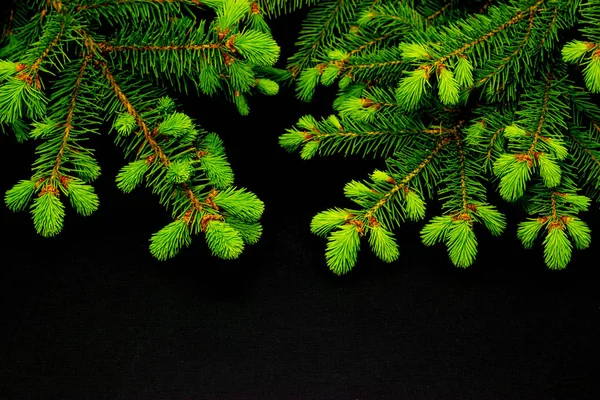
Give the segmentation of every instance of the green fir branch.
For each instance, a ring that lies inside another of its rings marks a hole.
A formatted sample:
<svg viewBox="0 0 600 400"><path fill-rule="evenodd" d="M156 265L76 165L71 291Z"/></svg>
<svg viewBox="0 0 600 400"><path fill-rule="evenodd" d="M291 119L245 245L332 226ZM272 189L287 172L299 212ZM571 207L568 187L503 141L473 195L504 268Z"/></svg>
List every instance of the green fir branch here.
<svg viewBox="0 0 600 400"><path fill-rule="evenodd" d="M252 193L233 186L233 175L220 138L197 127L188 115L178 111L175 103L156 82L170 83L181 89L190 84L197 86L198 69L210 62L214 68L200 77L207 78L199 89L211 94L219 89L236 102L241 113L247 113L248 105L239 105L244 94L257 87L262 94L273 95L279 90L277 84L256 74L253 66L270 66L277 61L279 49L267 30L245 29L244 24L253 10L247 0L208 0L201 2L215 18L198 20L194 11L201 3L195 0L86 0L71 2L57 0L17 5L4 36L0 69L0 124L11 127L20 138L26 136L39 142L30 179L21 180L5 193L5 202L12 211L30 210L36 231L43 236L56 236L64 226L66 198L77 213L87 216L98 210L99 200L90 183L101 174L92 150L83 144L89 134L97 134L107 121L113 125L116 145L122 147L128 162L116 176L117 187L127 193L144 183L158 196L160 204L170 211L173 221L153 235L150 241L150 253L161 261L173 257L184 247L190 245L192 235L203 233L213 254L227 259L238 257L246 244L256 243L262 231L260 219L265 205ZM105 24L111 27L112 34L106 36ZM149 76L157 81L145 80Z"/></svg>
<svg viewBox="0 0 600 400"><path fill-rule="evenodd" d="M395 2L382 0L357 6L345 30L311 58L315 61L298 70L297 98L309 102L319 85L330 86L337 82L339 89L333 105L337 115L318 120L308 115L280 136L280 145L289 151L298 151L303 159L333 154L385 157L386 170L373 172L370 180L348 182L343 193L359 207L330 209L316 215L310 229L317 235L329 238L325 261L335 273L346 273L354 266L360 237L380 238L370 246L384 262L396 258L392 247L382 250L395 229L406 219L419 220L425 218L425 199L440 201L444 215L432 217L420 232L424 244L445 243L451 262L462 269L473 264L477 253L477 224L485 226L494 237L506 230L506 218L488 199L488 190L497 190L502 198L524 208L529 217L519 228L517 235L526 247L532 247L536 238L543 235L544 259L549 268L562 269L569 262L572 248L583 249L590 245L590 228L577 214L588 209L590 202L600 200L600 109L589 95L600 91L600 42L598 34L598 0L566 1L529 0L468 2L452 1ZM445 148L414 176L410 174L427 156L433 142ZM577 26L582 37L572 38ZM566 63L575 64L578 68L567 68Z"/></svg>

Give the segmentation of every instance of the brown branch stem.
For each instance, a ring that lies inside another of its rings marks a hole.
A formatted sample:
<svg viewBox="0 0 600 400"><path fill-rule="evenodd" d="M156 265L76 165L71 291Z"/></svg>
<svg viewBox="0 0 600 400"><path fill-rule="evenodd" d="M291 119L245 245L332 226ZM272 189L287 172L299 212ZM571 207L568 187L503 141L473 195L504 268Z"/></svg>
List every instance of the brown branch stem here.
<svg viewBox="0 0 600 400"><path fill-rule="evenodd" d="M528 155L532 156L536 145L541 136L541 132L545 121L546 115L548 111L549 95L551 84L553 77L549 72L546 77L546 84L543 103L541 111L541 115L535 132L534 133L534 137L531 145L528 151Z"/></svg>
<svg viewBox="0 0 600 400"><path fill-rule="evenodd" d="M103 52L135 51L198 51L210 49L217 49L223 46L219 44L212 44L196 45L192 44L178 45L167 45L163 46L153 45L111 45L105 42L101 42L97 44Z"/></svg>
<svg viewBox="0 0 600 400"><path fill-rule="evenodd" d="M455 56L463 54L467 50L487 40L510 27L518 23L525 18L525 15L529 14L538 10L538 9L545 0L539 0L524 12L519 11L516 15L490 32L471 42L465 44L461 47L453 51L449 54L437 60L431 64L422 66L419 68L433 67L437 67L446 63L447 60Z"/></svg>
<svg viewBox="0 0 600 400"><path fill-rule="evenodd" d="M93 55L90 53L85 57L81 66L76 80L74 85L73 92L65 121L61 144L51 175L50 180L52 180L59 175L59 170L61 165L65 150L68 146L68 141L71 131L73 128L72 122L73 120L73 116L80 87L86 68Z"/></svg>
<svg viewBox="0 0 600 400"><path fill-rule="evenodd" d="M450 141L450 137L446 137L440 140L439 140L437 145L419 165L399 182L394 185L385 195L384 197L377 202L374 206L367 210L364 216L365 219L370 220L378 210L386 204L391 198L395 194L402 189L428 165Z"/></svg>

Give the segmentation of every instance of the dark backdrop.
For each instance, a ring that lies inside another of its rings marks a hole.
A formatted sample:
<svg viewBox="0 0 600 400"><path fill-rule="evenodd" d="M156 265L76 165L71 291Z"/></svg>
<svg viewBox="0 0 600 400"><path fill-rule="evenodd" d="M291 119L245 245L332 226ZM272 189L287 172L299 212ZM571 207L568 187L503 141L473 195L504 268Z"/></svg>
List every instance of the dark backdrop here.
<svg viewBox="0 0 600 400"><path fill-rule="evenodd" d="M303 114L328 115L334 92L320 89L313 104L296 102L292 88L275 97L253 96L250 117L240 117L232 104L222 101L180 97L187 111L205 128L218 132L224 140L239 185L252 189L266 204L263 239L233 262L211 257L201 236L171 262L157 262L147 251L149 236L170 221L167 214L146 188L125 196L115 188L114 178L124 159L107 135L91 140L104 173L95 185L101 200L100 210L90 217L79 217L69 209L63 234L49 240L36 235L28 213L14 214L0 206L2 238L0 349L0 399L58 398L63 399L256 399L425 399L442 398L485 399L597 399L600 395L598 373L600 306L596 244L599 230L598 213L588 216L595 234L592 249L575 252L571 263L565 271L551 271L544 267L541 246L526 252L515 237L517 214L504 204L510 226L502 238L481 235L477 262L467 270L456 269L448 260L444 246L424 248L417 235L424 222L408 224L398 231L402 258L391 265L378 261L364 245L357 267L347 276L336 277L327 270L324 258L325 241L309 233L310 218L327 207L348 205L341 190L347 180L365 178L382 161L334 158L301 161L297 154L287 154L278 146L277 137ZM20 179L28 177L34 144L16 145L13 138L1 135L1 193ZM283 57L290 55L298 23L289 20L274 23L276 39L285 46Z"/></svg>

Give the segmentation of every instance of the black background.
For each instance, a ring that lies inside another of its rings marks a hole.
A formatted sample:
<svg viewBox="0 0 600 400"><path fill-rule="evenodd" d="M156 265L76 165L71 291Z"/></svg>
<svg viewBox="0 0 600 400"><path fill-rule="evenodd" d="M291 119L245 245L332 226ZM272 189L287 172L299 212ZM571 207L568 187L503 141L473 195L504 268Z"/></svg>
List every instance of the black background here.
<svg viewBox="0 0 600 400"><path fill-rule="evenodd" d="M201 236L171 262L157 262L148 253L148 237L170 221L149 190L141 188L126 196L117 190L113 180L124 159L107 134L91 140L104 175L94 184L102 202L99 211L87 218L68 210L64 232L52 240L38 236L27 213L15 214L0 206L2 237L0 352L0 399L58 398L65 399L200 399L204 398L341 399L459 398L464 399L595 399L600 397L599 370L600 296L598 290L598 212L587 215L594 232L592 248L575 252L566 271L550 271L544 265L540 243L532 250L524 250L516 238L516 224L522 217L509 205L501 204L509 219L509 230L499 239L481 232L477 263L464 271L451 266L444 246L425 248L417 235L424 222L407 224L397 232L402 258L391 265L378 261L364 245L356 268L346 276L338 277L328 271L324 258L325 241L309 233L311 216L329 207L349 205L341 193L345 181L363 178L383 161L336 157L302 161L297 154L286 154L277 143L278 136L305 114L329 115L334 91L319 89L314 102L306 105L294 99L292 88L275 97L253 96L250 116L241 118L233 105L222 100L179 96L185 110L207 129L218 132L224 140L239 185L252 189L266 204L263 239L256 245L247 248L239 260L225 261L212 257ZM34 143L19 144L4 134L0 138L1 193L29 175ZM293 18L272 23L276 40L283 46L282 60L291 54L298 24Z"/></svg>

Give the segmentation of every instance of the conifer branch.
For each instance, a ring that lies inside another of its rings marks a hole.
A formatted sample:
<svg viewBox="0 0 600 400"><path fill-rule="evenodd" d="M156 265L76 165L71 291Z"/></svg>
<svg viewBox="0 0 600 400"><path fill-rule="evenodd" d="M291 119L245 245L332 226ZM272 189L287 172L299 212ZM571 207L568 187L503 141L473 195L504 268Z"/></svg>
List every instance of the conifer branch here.
<svg viewBox="0 0 600 400"><path fill-rule="evenodd" d="M124 106L128 113L134 117L136 122L141 129L145 140L150 146L159 160L165 167L169 166L170 162L169 160L153 137L152 133L145 122L129 100L126 94L121 89L114 76L110 71L105 61L101 60L97 60L96 65L100 67L103 73L119 102Z"/></svg>
<svg viewBox="0 0 600 400"><path fill-rule="evenodd" d="M576 138L571 134L572 135L570 135L574 142L575 143L581 148L598 167L600 167L600 158L596 157L596 156L591 150L591 149L583 144L582 141ZM597 125L596 128L598 128Z"/></svg>
<svg viewBox="0 0 600 400"><path fill-rule="evenodd" d="M420 173L423 169L427 167L430 163L440 152L443 148L451 142L451 138L447 136L440 139L435 146L427 156L427 157L423 159L419 165L399 182L395 182L392 188L372 207L365 212L364 217L365 219L370 220L379 209L389 202L392 197L402 189L407 190L407 184Z"/></svg>
<svg viewBox="0 0 600 400"><path fill-rule="evenodd" d="M446 63L450 59L456 56L465 54L466 51L482 43L522 21L526 15L530 15L535 12L539 11L540 7L545 0L539 0L535 3L524 12L520 11L509 20L503 23L493 30L468 43L444 56L439 58L431 63L423 64L420 68L430 69L431 68L436 68Z"/></svg>
<svg viewBox="0 0 600 400"><path fill-rule="evenodd" d="M556 191L552 191L551 194L550 198L551 202L551 219L554 223L556 221L557 217L557 212L556 197L554 197L558 194ZM560 226L560 225L561 224L557 225ZM550 226L549 229L551 228Z"/></svg>
<svg viewBox="0 0 600 400"><path fill-rule="evenodd" d="M548 27L548 28L544 34L539 46L542 47L549 36L550 32L554 29L558 15L558 6L555 6L554 9L553 16L551 22Z"/></svg>
<svg viewBox="0 0 600 400"><path fill-rule="evenodd" d="M511 54L504 58L500 64L491 72L486 76L480 79L474 86L477 87L484 83L494 76L496 75L509 65L509 64L515 57L519 55L524 47L527 43L530 37L533 30L534 24L534 15L533 11L530 11L529 22L529 26L527 31L523 39L517 48Z"/></svg>
<svg viewBox="0 0 600 400"><path fill-rule="evenodd" d="M26 66L25 71L18 75L17 78L26 81L30 86L35 79L37 89L41 89L41 83L39 79L38 71L43 61L47 58L51 51L59 42L64 32L65 26L64 20L62 21L61 26L59 33L55 36L51 43L47 46L39 56L30 66Z"/></svg>
<svg viewBox="0 0 600 400"><path fill-rule="evenodd" d="M223 45L214 43L210 44L198 45L193 44L161 46L151 45L111 45L105 42L101 42L97 44L103 53L130 51L163 51L167 52L172 51L199 51L215 49L219 49L223 47Z"/></svg>
<svg viewBox="0 0 600 400"><path fill-rule="evenodd" d="M128 113L134 117L138 125L142 130L145 140L143 144L148 143L155 153L147 159L151 164L157 156L164 167L171 165L171 161L158 143L154 138L157 130L150 131L146 123L124 93L116 81L115 77L109 72L107 64L103 61L96 62L98 63L119 101L126 109ZM184 182L181 186L183 192L190 202L193 210L202 216L201 226L203 231L207 228L208 221L213 220L223 220L224 216L212 214L205 214L205 205L208 205L212 210L219 211L218 207L212 200L219 192L214 188L207 196L203 202L199 199L191 188ZM192 215L189 208L179 219L183 220L188 225L193 222ZM208 154L194 147L190 148L196 153L199 158ZM141 152L143 147L139 147L138 154Z"/></svg>
<svg viewBox="0 0 600 400"><path fill-rule="evenodd" d="M303 60L300 60L300 65L304 64L308 58L313 55L320 43L323 39L325 37L326 31L332 24L340 10L345 0L337 0L337 4L330 14L329 18L327 19L322 28L316 39L315 39L310 47L311 53L305 56Z"/></svg>
<svg viewBox="0 0 600 400"><path fill-rule="evenodd" d="M549 97L550 89L553 78L549 72L546 76L546 82L542 105L541 107L539 121L536 129L533 135L533 140L530 147L528 151L528 156L531 157L535 156L534 152L537 143L541 136L541 134L548 111Z"/></svg>
<svg viewBox="0 0 600 400"><path fill-rule="evenodd" d="M356 64L348 65L348 69L351 71L355 69L370 69L378 67L385 67L399 65L405 63L405 61L401 59L397 60L392 60L372 63L366 64Z"/></svg>
<svg viewBox="0 0 600 400"><path fill-rule="evenodd" d="M134 117L138 125L142 130L145 140L142 144L149 143L155 154L147 159L151 164L157 156L164 167L169 167L171 161L166 155L161 147L154 138L157 130L150 131L146 123L131 103L116 81L114 76L110 72L105 62L99 61L98 63L121 104L126 108L128 113ZM204 216L205 204L209 206L214 210L218 211L218 207L212 202L212 198L219 192L214 189L208 195L203 203L199 200L193 190L189 188L186 183L182 183L182 188L185 195L189 200L194 210ZM199 158L207 154L194 147L190 148L197 154ZM186 210L184 221L191 224L191 215ZM203 230L206 230L206 218L202 223ZM143 148L143 144L138 151L138 156ZM217 219L224 219L220 215ZM216 217L209 217L213 219Z"/></svg>
<svg viewBox="0 0 600 400"><path fill-rule="evenodd" d="M490 140L487 151L486 156L486 160L491 161L493 147L495 140L499 137L500 133L504 131L504 128L500 128L495 131Z"/></svg>
<svg viewBox="0 0 600 400"><path fill-rule="evenodd" d="M180 90L192 87L200 94L224 93L243 116L249 112L247 97L254 89L269 96L278 92L277 81L288 83L296 78L298 99L310 101L318 85L340 84L334 108L337 113L319 121L307 115L279 138L286 150L299 150L303 159L336 153L384 156L386 170L375 170L365 182L350 181L343 192L359 209L331 209L315 215L310 230L327 238L326 262L335 274L346 273L354 266L362 237L383 262L395 261L400 254L392 230L405 220L425 219L425 198L442 200L443 215L431 219L420 232L424 245L445 242L451 262L464 269L473 263L478 249L473 224L481 223L495 236L505 230L505 217L487 201L485 184L499 180L498 189L503 199L523 205L531 218L519 224L517 236L528 249L542 232L545 261L549 268L565 268L573 249L590 247L590 229L576 214L587 209L592 198L578 194L582 185L598 202L600 183L600 112L589 93L600 93L600 59L599 0L485 0L475 5L456 0L412 2L345 0L114 0L85 1L37 0L33 2L14 2L1 37L6 46L0 49L0 125L14 131L18 138L41 139L31 179L19 181L5 196L6 205L13 211L31 210L37 232L50 237L62 230L65 197L80 214L89 215L99 205L91 183L100 173L91 151L79 145L83 133L94 132L104 119L97 114L108 109L117 136L115 142L125 148L125 156L136 155L117 175L117 187L128 193L145 181L171 214L173 221L151 237L150 252L160 260L171 257L190 243L192 234L203 233L213 254L226 259L238 257L245 244L256 243L262 231L258 221L264 206L254 194L233 187L233 176L218 136L201 130L155 84L165 82ZM299 50L289 60L285 71L273 67L280 53L264 20L313 4L298 39ZM214 20L200 18L195 8L201 5L216 13ZM580 70L586 88L578 88L570 76ZM563 43L568 34L583 37ZM39 79L48 70L48 83Z"/></svg>
<svg viewBox="0 0 600 400"><path fill-rule="evenodd" d="M0 123L9 125L18 135L44 141L35 148L39 158L33 164L33 176L28 180L21 180L5 193L5 202L12 211L22 211L30 207L36 232L44 236L54 236L62 230L65 214L64 199L68 199L76 212L88 216L98 208L98 198L89 182L100 176L100 169L93 157L93 151L80 145L84 133L95 132L105 119L100 113L108 111L117 135L115 142L124 146L127 158L137 149L136 158L121 169L116 178L117 187L127 193L139 186L144 179L174 220L151 237L150 253L161 261L172 256L191 242L191 235L203 232L213 254L228 259L238 257L246 244L255 244L263 231L259 221L265 205L252 193L233 186L233 174L218 135L199 130L188 115L176 111L175 103L138 74L152 68L155 76L180 83L191 82L210 95L217 89L225 89L226 94L235 94L235 103L241 115L249 112L244 94L255 88L267 95L277 94L278 85L255 71L255 67L270 67L277 59L280 50L264 24L248 22L258 10L245 0L206 1L215 13L215 32L205 32L206 18L198 22L191 8L201 3L195 0L135 0L64 2L57 0L15 3L16 10L9 20L17 25L5 48L0 49ZM50 103L44 95L37 71L49 71L48 87L43 89L51 93ZM96 32L106 21L116 33L112 39L95 39L106 36L106 32ZM160 56L117 58L115 53L160 53ZM132 18L144 29L156 29L153 33L142 32L137 24L129 29ZM126 75L120 70L123 66L131 67L133 74ZM33 127L30 133L25 132L30 119ZM135 62L125 66L123 60Z"/></svg>
<svg viewBox="0 0 600 400"><path fill-rule="evenodd" d="M403 17L391 14L382 13L382 12L371 11L368 15L369 18L382 18L400 22L409 26L413 26L412 22L414 22L410 19L404 18Z"/></svg>
<svg viewBox="0 0 600 400"><path fill-rule="evenodd" d="M484 182L493 182L494 178L481 173L490 172L499 179L499 193L505 200L513 202L519 199L529 214L560 217L564 231L548 228L547 221L530 221L519 225L518 236L528 248L542 228L547 234L544 244L545 262L551 268L564 268L570 257L570 238L578 249L589 246L589 228L572 214L584 210L591 199L578 193L580 183L598 195L600 168L598 150L599 127L593 121L588 128L587 119L598 120L598 107L568 77L569 73L563 61L579 65L587 88L594 93L600 91L600 54L597 50L597 0L571 2L567 0L482 1L478 13L456 2L400 3L384 0L358 7L354 15L359 26L350 26L349 32L330 45L328 54L314 66L301 71L298 87L298 98L309 101L318 83L328 87L339 77L339 92L333 106L342 119L343 130L334 123L318 125L319 131L315 134L308 117L304 119L304 131L292 130L280 137L280 144L289 150L300 149L302 158L339 152L378 155L384 146L388 171L375 171L368 182L351 181L344 188L345 195L361 207L357 210L331 209L316 215L311 224L313 233L328 237L326 262L335 273L345 273L354 265L360 236L367 236L373 252L386 262L398 256L389 243L392 232L376 233L396 226L407 217L414 220L423 219L425 206L420 193L443 200L444 215L434 218L422 229L423 244L446 243L451 261L458 267L467 267L473 263L478 248L473 225L481 222L495 236L505 229L505 217L492 205L488 204ZM430 154L423 151L431 145L425 134L453 140L457 147L434 158L416 177L411 175ZM572 41L561 49L562 59L557 56L557 47L578 21L585 27L581 31L587 39ZM460 132L447 129L466 116L471 119L470 126ZM412 177L410 189L402 183L405 177ZM406 19L412 12L418 24ZM437 96L431 96L429 86L438 91ZM382 132L377 137L366 132Z"/></svg>
<svg viewBox="0 0 600 400"><path fill-rule="evenodd" d="M441 16L455 1L456 0L449 0L448 2L443 5L436 11L425 18L428 23Z"/></svg>
<svg viewBox="0 0 600 400"><path fill-rule="evenodd" d="M457 134L454 135L454 140L457 145L459 155L460 175L461 194L462 202L462 213L461 217L468 219L470 218L468 212L467 189L466 179L465 160L465 156L461 137Z"/></svg>
<svg viewBox="0 0 600 400"><path fill-rule="evenodd" d="M320 22L318 26L311 26L302 37L302 34L299 41L303 43L302 50L294 55L289 61L287 70L291 72L292 78L296 78L302 69L308 65L319 49L327 40L331 40L327 34L336 29L336 19L340 17L343 7L351 3L351 0L333 0L328 3L323 3L323 6L317 5L322 10L328 12L327 18ZM310 13L308 18L315 17Z"/></svg>
<svg viewBox="0 0 600 400"><path fill-rule="evenodd" d="M73 89L71 99L64 124L64 129L60 146L50 178L52 180L59 175L59 172L63 158L64 152L67 147L70 134L73 127L73 114L75 109L77 98L82 80L89 62L93 58L93 53L88 53L85 57L79 70Z"/></svg>
<svg viewBox="0 0 600 400"><path fill-rule="evenodd" d="M367 131L357 132L341 130L333 133L324 133L318 130L318 128L314 127L311 132L305 131L303 132L305 140L311 140L315 139L320 140L328 138L348 138L367 137L393 135L414 134L424 133L434 135L438 135L444 133L453 132L453 130L449 128L434 128L418 130L402 129L391 131Z"/></svg>
<svg viewBox="0 0 600 400"><path fill-rule="evenodd" d="M348 56L351 56L359 53L371 47L380 42L397 35L399 33L403 31L399 29L399 30L394 31L386 33L367 42L352 50L348 51ZM330 61L330 63L335 63L331 61Z"/></svg>
<svg viewBox="0 0 600 400"><path fill-rule="evenodd" d="M218 192L215 190L210 192L207 196L203 205L194 193L187 185L188 184L183 183L182 185L183 191L189 200L192 205L193 209L197 212L202 214L204 210L204 204L210 205L211 209L218 210L218 208L211 200ZM187 216L187 211L186 214Z"/></svg>

